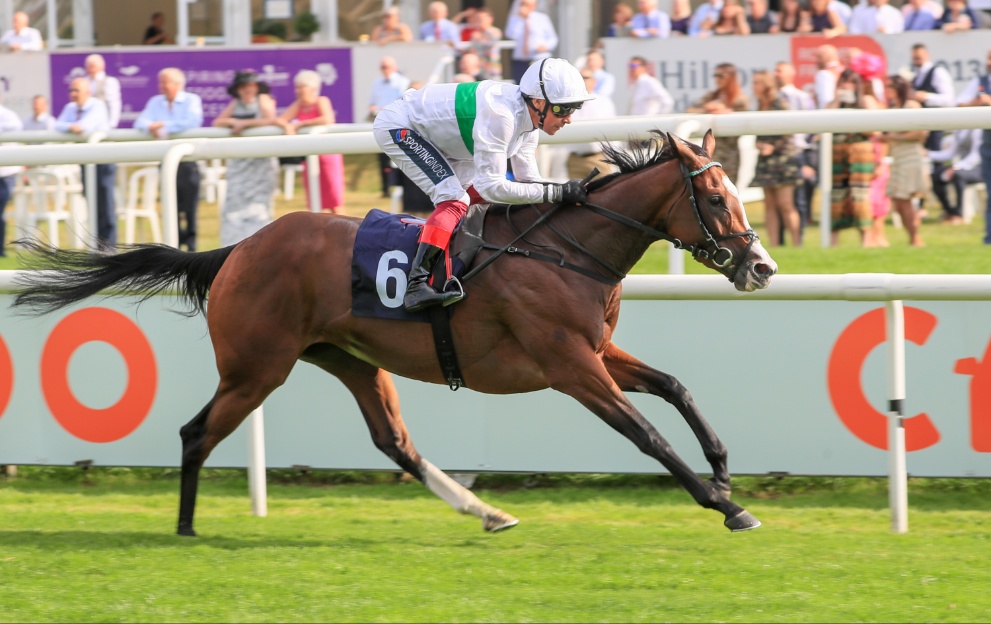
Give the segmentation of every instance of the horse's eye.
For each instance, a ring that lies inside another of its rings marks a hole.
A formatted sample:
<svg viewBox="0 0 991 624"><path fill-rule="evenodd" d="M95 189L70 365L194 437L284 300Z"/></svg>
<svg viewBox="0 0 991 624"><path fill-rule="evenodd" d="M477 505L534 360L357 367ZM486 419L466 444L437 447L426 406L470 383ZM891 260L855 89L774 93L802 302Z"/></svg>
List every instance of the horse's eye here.
<svg viewBox="0 0 991 624"><path fill-rule="evenodd" d="M710 204L714 207L724 207L725 205L724 198L720 195L714 195L709 198Z"/></svg>

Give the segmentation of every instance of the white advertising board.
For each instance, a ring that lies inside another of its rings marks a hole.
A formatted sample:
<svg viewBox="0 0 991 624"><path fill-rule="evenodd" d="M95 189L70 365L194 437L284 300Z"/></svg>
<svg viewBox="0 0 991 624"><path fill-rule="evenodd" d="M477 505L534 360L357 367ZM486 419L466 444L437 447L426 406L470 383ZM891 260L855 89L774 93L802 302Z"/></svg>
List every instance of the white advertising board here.
<svg viewBox="0 0 991 624"><path fill-rule="evenodd" d="M32 101L35 95L43 95L50 100L50 73L49 54L45 52L25 52L21 53L0 53L0 93L3 105L17 113L22 119L32 114Z"/></svg>
<svg viewBox="0 0 991 624"><path fill-rule="evenodd" d="M640 359L681 379L730 451L730 470L738 474L884 475L887 471L883 304L861 302L689 301L625 301L615 342ZM218 378L203 318L188 319L166 310L167 298L153 298L138 308L117 300L31 320L9 314L10 295L3 295L0 306L0 464L67 464L88 459L99 465L177 466L180 460L179 427L192 418L212 396ZM660 466L570 398L549 391L513 396L491 396L397 379L405 419L420 453L443 468L464 471L581 472L664 472ZM991 476L991 302L926 302L906 306L908 395L905 404L909 473L918 476ZM269 467L300 465L340 469L395 469L394 465L375 449L354 401L338 381L302 363L265 403L266 449ZM659 398L638 394L631 399L695 470L709 470L696 440L675 410ZM240 430L217 448L207 465L244 467L247 456L246 435Z"/></svg>

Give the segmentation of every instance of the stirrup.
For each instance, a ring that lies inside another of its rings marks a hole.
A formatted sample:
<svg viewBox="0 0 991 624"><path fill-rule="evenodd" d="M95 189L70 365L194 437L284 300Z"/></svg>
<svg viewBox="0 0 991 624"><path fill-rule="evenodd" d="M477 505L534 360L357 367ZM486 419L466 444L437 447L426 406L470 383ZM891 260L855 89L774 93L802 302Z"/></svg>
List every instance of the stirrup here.
<svg viewBox="0 0 991 624"><path fill-rule="evenodd" d="M444 285L440 292L443 293L455 293L459 296L446 300L441 304L445 307L458 302L465 298L466 294L462 284L458 278L453 275ZM447 290L452 283L457 287L457 290Z"/></svg>

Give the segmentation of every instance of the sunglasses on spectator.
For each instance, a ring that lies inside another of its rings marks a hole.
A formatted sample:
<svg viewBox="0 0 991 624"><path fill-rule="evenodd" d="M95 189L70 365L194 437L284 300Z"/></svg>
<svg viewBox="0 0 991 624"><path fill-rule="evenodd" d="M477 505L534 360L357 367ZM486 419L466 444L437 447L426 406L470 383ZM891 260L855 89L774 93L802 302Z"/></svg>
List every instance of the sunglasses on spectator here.
<svg viewBox="0 0 991 624"><path fill-rule="evenodd" d="M642 67L642 65L638 63L630 63L629 65L629 69L636 69L640 67Z"/></svg>
<svg viewBox="0 0 991 624"><path fill-rule="evenodd" d="M716 79L721 79L725 77L725 74L719 73L715 73L717 74L713 74L713 78Z"/></svg>
<svg viewBox="0 0 991 624"><path fill-rule="evenodd" d="M550 104L550 111L556 116L560 118L566 117L572 114L582 108L583 102L579 102L574 104Z"/></svg>

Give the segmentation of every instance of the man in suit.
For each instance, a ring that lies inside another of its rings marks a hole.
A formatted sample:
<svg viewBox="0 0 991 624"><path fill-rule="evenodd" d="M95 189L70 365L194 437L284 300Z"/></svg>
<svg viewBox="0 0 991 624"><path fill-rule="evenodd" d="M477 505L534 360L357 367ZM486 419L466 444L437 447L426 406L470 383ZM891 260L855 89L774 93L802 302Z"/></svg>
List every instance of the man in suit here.
<svg viewBox="0 0 991 624"><path fill-rule="evenodd" d="M519 0L517 12L509 17L504 35L515 42L512 57L512 79L519 84L528 67L535 61L549 58L558 44L558 36L549 16L536 10L536 0Z"/></svg>

